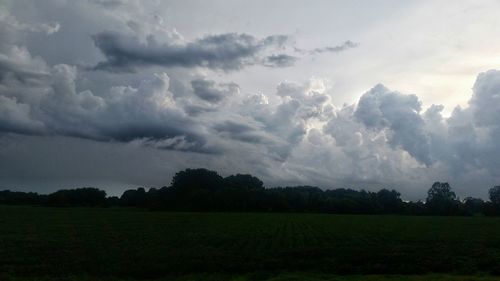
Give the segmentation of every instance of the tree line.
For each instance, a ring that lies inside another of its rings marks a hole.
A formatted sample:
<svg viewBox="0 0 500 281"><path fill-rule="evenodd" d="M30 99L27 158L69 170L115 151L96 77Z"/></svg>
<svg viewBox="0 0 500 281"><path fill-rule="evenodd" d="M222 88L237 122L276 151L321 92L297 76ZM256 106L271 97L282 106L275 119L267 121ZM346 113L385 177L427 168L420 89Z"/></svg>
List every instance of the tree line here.
<svg viewBox="0 0 500 281"><path fill-rule="evenodd" d="M37 205L59 207L70 207L74 206L91 207L97 206L106 207L113 206L136 207L154 210L179 211L266 212L307 212L349 214L396 214L419 215L500 215L500 185L489 189L489 201L470 197L460 200L447 182L435 182L428 191L426 201L402 201L400 193L394 190L382 189L376 192L340 188L325 190L312 186L302 186L265 188L262 181L252 175L240 174L223 177L216 172L205 169L187 169L174 174L171 185L158 188L141 188L127 190L119 197L106 195L105 191L90 187L60 190L46 195L32 192L0 191L0 204Z"/></svg>

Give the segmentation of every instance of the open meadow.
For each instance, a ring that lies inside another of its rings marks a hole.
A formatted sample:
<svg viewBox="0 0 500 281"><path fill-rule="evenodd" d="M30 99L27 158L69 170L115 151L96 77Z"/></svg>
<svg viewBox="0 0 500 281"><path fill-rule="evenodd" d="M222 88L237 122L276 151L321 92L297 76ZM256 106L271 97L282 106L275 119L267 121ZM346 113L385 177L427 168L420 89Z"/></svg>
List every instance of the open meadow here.
<svg viewBox="0 0 500 281"><path fill-rule="evenodd" d="M391 275L390 280L396 275L413 275L395 280L465 280L455 276L491 276L473 280L494 280L492 276L500 273L500 219L479 217L433 217L306 214L234 213L190 213L156 212L124 208L62 208L2 206L0 210L0 278L16 280L49 280L65 278L69 280L126 280L135 279L186 280L387 280L382 275ZM418 277L425 274L442 274Z"/></svg>

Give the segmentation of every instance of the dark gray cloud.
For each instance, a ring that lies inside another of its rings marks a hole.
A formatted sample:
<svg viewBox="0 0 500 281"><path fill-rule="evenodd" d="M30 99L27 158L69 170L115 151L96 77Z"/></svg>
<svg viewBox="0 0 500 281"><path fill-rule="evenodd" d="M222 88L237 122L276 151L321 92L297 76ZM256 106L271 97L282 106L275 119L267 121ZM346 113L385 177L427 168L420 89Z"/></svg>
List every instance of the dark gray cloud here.
<svg viewBox="0 0 500 281"><path fill-rule="evenodd" d="M355 48L359 46L359 43L355 43L349 40L347 42L346 40L343 44L336 46L329 46L321 48L317 48L310 51L312 54L321 53L325 53L329 52L334 53L341 52L350 49Z"/></svg>
<svg viewBox="0 0 500 281"><path fill-rule="evenodd" d="M196 79L191 81L191 85L193 89L194 94L201 99L210 103L217 103L228 97L233 95L239 92L239 86L234 83L216 83L215 81L204 79Z"/></svg>
<svg viewBox="0 0 500 281"><path fill-rule="evenodd" d="M19 63L20 62L15 62L9 59L0 58L0 81L6 83L33 84L37 84L41 82L40 80L46 79L48 75L47 73L40 72L30 69L30 66L25 66Z"/></svg>
<svg viewBox="0 0 500 281"><path fill-rule="evenodd" d="M116 8L121 6L124 5L124 0L88 0L89 2L102 7L110 9Z"/></svg>
<svg viewBox="0 0 500 281"><path fill-rule="evenodd" d="M361 44L357 43L348 40L346 41L340 45L334 46L329 46L318 48L317 48L310 50L295 48L295 51L299 53L312 55L324 53L337 53L345 51L349 49L356 48Z"/></svg>
<svg viewBox="0 0 500 281"><path fill-rule="evenodd" d="M214 153L216 148L208 148L202 126L184 114L183 109L176 105L169 90L169 77L165 74L157 74L153 79L145 80L136 88L128 86L116 86L99 95L87 90L79 92L76 90L77 68L66 65L58 65L42 70L47 72L34 72L28 76L12 65L0 81L0 88L7 90L0 93L0 131L6 133L16 133L32 135L53 135L70 136L101 141L111 141L128 142L139 139L143 144L165 149ZM37 77L35 84L30 77Z"/></svg>
<svg viewBox="0 0 500 281"><path fill-rule="evenodd" d="M15 99L11 99L4 96L0 96L0 132L11 132L23 134L41 134L45 129L43 123L37 120L32 119L30 115L30 107L25 104L19 104Z"/></svg>
<svg viewBox="0 0 500 281"><path fill-rule="evenodd" d="M287 41L288 37L283 35L269 36L263 39L258 39L250 35L244 34L230 33L215 35L209 35L191 42L169 42L161 43L152 35L148 36L146 42L142 42L136 37L108 31L99 33L92 36L96 47L102 52L106 60L97 64L94 69L114 71L130 71L142 66L187 67L203 67L227 71L240 69L249 65L261 64L260 53L269 48L280 48Z"/></svg>
<svg viewBox="0 0 500 281"><path fill-rule="evenodd" d="M41 136L5 135L0 140L0 163L2 167L0 171L0 188L20 189L28 191L49 192L64 188L73 188L81 186L93 186L105 189L110 195L121 195L124 189L140 186L159 187L169 184L173 175L182 167L186 168L201 165L206 165L216 156L212 154L191 153L183 151L154 149L154 146L145 146L139 143L98 142L76 138L56 136Z"/></svg>
<svg viewBox="0 0 500 281"><path fill-rule="evenodd" d="M220 134L224 137L230 138L234 140L251 143L265 143L269 144L273 143L264 133L261 129L246 123L233 121L227 121L214 125L213 128Z"/></svg>
<svg viewBox="0 0 500 281"><path fill-rule="evenodd" d="M270 67L289 67L294 65L298 59L297 57L292 56L285 54L280 54L276 55L273 55L266 57L264 61L264 65Z"/></svg>
<svg viewBox="0 0 500 281"><path fill-rule="evenodd" d="M187 105L186 104L183 108L186 113L191 116L195 117L200 115L201 114L211 112L216 112L217 110L216 108L199 105L191 104Z"/></svg>

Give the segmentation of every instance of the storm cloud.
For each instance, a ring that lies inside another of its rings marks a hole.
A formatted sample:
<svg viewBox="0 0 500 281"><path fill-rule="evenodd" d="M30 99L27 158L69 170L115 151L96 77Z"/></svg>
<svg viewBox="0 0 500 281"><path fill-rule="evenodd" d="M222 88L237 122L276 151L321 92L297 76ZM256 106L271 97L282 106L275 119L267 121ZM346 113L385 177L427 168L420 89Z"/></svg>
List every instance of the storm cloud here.
<svg viewBox="0 0 500 281"><path fill-rule="evenodd" d="M260 177L268 186L303 184L317 185L323 188L346 187L372 189L395 188L412 199L420 199L433 181L450 181L458 193L485 197L487 188L500 183L500 144L500 71L482 68L467 78L451 76L450 87L468 80L460 106L453 91L445 91L440 95L428 95L415 85L425 81L427 91L438 82L433 77L449 77L438 72L457 66L449 62L436 71L427 56L415 61L402 60L409 54L426 54L435 48L435 43L423 50L413 41L392 41L385 29L380 33L358 34L361 23L319 16L315 19L333 31L324 36L315 32L327 32L319 26L272 25L281 15L258 12L258 19L269 17L262 23L250 16L252 9L242 9L246 21L236 20L230 3L213 9L200 2L205 9L194 9L181 2L155 5L138 1L33 1L35 9L25 10L20 0L0 5L0 163L0 185L37 189L39 182L45 182L46 191L64 184L72 185L89 183L118 190L135 185L163 186L179 169L202 167L218 170L221 174L250 173ZM419 67L426 71L424 76L403 75ZM398 36L407 35L408 31L392 30ZM451 101L442 104L441 96L449 97ZM369 27L378 30L378 25L370 21ZM330 47L328 42L345 42ZM336 9L317 9L319 13ZM464 40L455 46L468 45Z"/></svg>
<svg viewBox="0 0 500 281"><path fill-rule="evenodd" d="M53 135L70 136L100 141L115 141L126 142L138 139L146 140L146 144L156 141L164 142L158 148L211 152L205 146L205 140L198 124L187 116L182 109L176 106L169 91L169 78L165 73L158 74L147 80L143 81L136 87L117 85L98 95L89 90L77 91L76 87L78 72L77 67L61 64L50 67L46 66L37 73L33 67L28 73L19 64L5 63L3 69L4 74L0 84L2 89L0 97L1 101L0 126L1 131L33 135ZM37 64L37 61L29 61L31 57L27 53L26 64ZM170 146L168 140L176 139ZM178 141L181 136L183 145Z"/></svg>
<svg viewBox="0 0 500 281"><path fill-rule="evenodd" d="M211 103L217 103L226 98L233 95L237 92L239 92L239 88L237 84L233 83L216 83L215 81L203 79L196 79L191 81L191 85L193 89L195 95L201 99Z"/></svg>
<svg viewBox="0 0 500 281"><path fill-rule="evenodd" d="M191 42L167 42L161 43L152 35L148 36L146 41L142 42L136 37L132 37L114 32L103 32L92 36L96 47L104 54L107 60L97 64L94 69L114 71L129 71L139 67L152 65L170 67L178 66L183 67L203 67L227 71L232 70L237 70L249 65L262 64L260 56L262 52L270 48L280 48L289 39L285 35L275 35L260 39L247 34L230 33L215 35L209 35ZM277 55L265 60L265 65L281 67L293 64L291 57L283 55Z"/></svg>

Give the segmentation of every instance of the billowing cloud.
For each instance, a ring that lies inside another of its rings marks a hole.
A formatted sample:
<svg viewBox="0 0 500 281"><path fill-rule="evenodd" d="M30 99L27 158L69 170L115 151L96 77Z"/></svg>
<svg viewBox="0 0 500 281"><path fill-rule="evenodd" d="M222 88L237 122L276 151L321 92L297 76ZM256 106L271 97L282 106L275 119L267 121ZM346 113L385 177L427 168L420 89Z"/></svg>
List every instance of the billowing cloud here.
<svg viewBox="0 0 500 281"><path fill-rule="evenodd" d="M421 162L427 165L431 164L432 160L429 154L429 140L424 128L424 121L420 115L421 105L416 95L406 95L390 91L382 85L378 85L372 89L361 97L357 108L355 114L358 119L369 128L379 130L388 129L387 134L389 139L389 143L394 147L401 147L416 159Z"/></svg>
<svg viewBox="0 0 500 281"><path fill-rule="evenodd" d="M194 94L201 99L211 103L217 103L224 99L233 95L238 92L239 92L239 88L237 84L233 83L216 83L215 81L204 79L196 79L191 81L191 85L193 89Z"/></svg>
<svg viewBox="0 0 500 281"><path fill-rule="evenodd" d="M176 105L169 90L169 77L164 73L155 75L150 79L144 80L136 87L125 85L114 86L105 93L94 94L91 90L77 91L76 86L78 75L76 67L63 64L48 67L42 62L32 58L25 50L13 52L20 55L3 59L0 97L3 102L0 117L0 127L3 132L15 132L13 133L71 136L102 141L129 141L143 139L147 145L154 141L159 141L163 143L155 147L211 152L205 146L205 139L199 125L184 114L183 110Z"/></svg>
<svg viewBox="0 0 500 281"><path fill-rule="evenodd" d="M11 132L25 134L35 134L40 133L44 131L44 124L37 120L33 120L30 115L30 109L29 105L17 103L17 100L14 98L9 98L4 96L0 96L0 131L7 132Z"/></svg>
<svg viewBox="0 0 500 281"><path fill-rule="evenodd" d="M457 148L457 154L461 156L460 161L478 169L484 169L493 175L498 175L500 171L500 160L497 156L500 152L500 146L498 143L500 136L500 71L496 70L492 70L479 74L473 88L473 95L469 102L469 107L464 109L457 108L450 118L453 123L450 123L450 128L454 134L450 141L454 141Z"/></svg>
<svg viewBox="0 0 500 281"><path fill-rule="evenodd" d="M480 127L488 127L496 129L500 126L499 119L500 121L500 72L496 70L492 70L479 74L473 88L474 93L469 103L470 107L473 112L475 124Z"/></svg>
<svg viewBox="0 0 500 281"><path fill-rule="evenodd" d="M84 2L60 1L34 2L36 9L23 12L21 1L10 1L6 7L0 6L0 155L0 185L32 180L34 187L45 178L52 178L57 188L58 180L79 179L78 183L111 182L116 186L128 187L132 184L165 185L176 170L191 167L203 167L218 170L223 174L245 172L261 177L267 185L310 184L323 187L396 188L411 199L422 198L433 180L449 181L460 194L484 196L486 189L500 182L499 144L500 132L500 71L492 70L478 75L469 100L451 111L449 105L430 104L437 101L408 93L403 83L395 85L392 77L370 61L354 64L356 56L331 56L339 64L331 64L326 55L357 48L357 43L347 41L337 46L316 47L314 39L305 43L303 31L288 30L294 37L278 35L284 30L251 28L256 22L249 21L248 28L235 27L224 18L223 26L212 26L199 30L201 18L193 19L193 25L179 24L185 17L160 12L146 3L111 0L93 0ZM304 56L321 54L325 58L322 72L315 66L319 60L301 61L300 67L294 64ZM367 41L357 52L374 51L368 57L378 56L384 47ZM356 96L344 91L345 84L356 84ZM358 72L373 69L368 78L353 79ZM310 49L302 50L293 48L304 43ZM351 96L346 103L340 96ZM382 80L388 87L375 84ZM357 37L364 41L374 37Z"/></svg>

